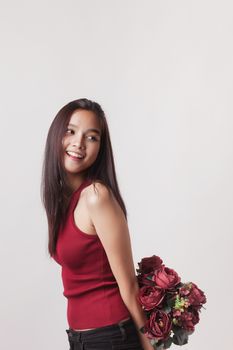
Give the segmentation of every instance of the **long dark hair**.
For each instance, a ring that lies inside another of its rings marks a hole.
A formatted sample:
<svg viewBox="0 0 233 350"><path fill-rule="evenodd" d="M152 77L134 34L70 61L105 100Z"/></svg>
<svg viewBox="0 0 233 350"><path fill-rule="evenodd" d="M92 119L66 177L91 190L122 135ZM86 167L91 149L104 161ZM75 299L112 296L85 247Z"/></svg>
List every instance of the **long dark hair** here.
<svg viewBox="0 0 233 350"><path fill-rule="evenodd" d="M69 203L72 191L67 181L66 174L63 164L63 160L64 152L62 148L62 138L63 138L72 113L78 109L82 109L94 112L99 120L101 129L100 148L96 161L89 167L85 173L85 179L90 179L94 184L98 181L106 185L108 189L110 188L123 211L127 221L127 211L118 186L115 169L114 159L108 126L104 112L98 103L85 98L81 98L70 102L60 109L53 121L49 129L46 141L44 153L44 157L42 169L41 192L41 198L46 212L48 224L48 250L51 257L56 252L56 245L59 227L65 217Z"/></svg>

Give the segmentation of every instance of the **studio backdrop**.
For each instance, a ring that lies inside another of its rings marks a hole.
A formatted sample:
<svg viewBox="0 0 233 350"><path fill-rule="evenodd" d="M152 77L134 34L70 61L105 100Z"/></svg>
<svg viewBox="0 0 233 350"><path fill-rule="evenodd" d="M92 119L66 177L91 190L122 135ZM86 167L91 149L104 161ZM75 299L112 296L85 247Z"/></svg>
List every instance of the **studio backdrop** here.
<svg viewBox="0 0 233 350"><path fill-rule="evenodd" d="M66 307L59 267L49 256L47 250L47 223L40 196L40 186L44 149L48 128L59 109L68 102L84 96L100 103L106 114L109 125L119 186L127 207L135 268L142 257L158 254L168 266L178 271L184 281L195 281L206 293L207 303L201 313L201 319L184 350L211 349L230 349L232 340L232 307L233 279L231 269L232 264L233 192L233 141L232 97L233 59L232 41L233 27L232 16L233 6L231 1L188 0L145 0L98 0L4 1L0 0L1 72L1 138L1 225L0 266L1 272L0 311L1 348L5 350L20 349L28 350L69 349L66 334Z"/></svg>

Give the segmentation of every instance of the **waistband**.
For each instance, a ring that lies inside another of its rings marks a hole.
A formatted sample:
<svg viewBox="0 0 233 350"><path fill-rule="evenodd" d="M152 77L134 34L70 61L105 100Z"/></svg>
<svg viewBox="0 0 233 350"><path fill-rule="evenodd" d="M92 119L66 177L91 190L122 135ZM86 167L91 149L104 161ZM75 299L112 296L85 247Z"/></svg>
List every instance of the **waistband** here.
<svg viewBox="0 0 233 350"><path fill-rule="evenodd" d="M80 331L76 331L71 328L67 329L66 330L67 333L69 337L74 339L81 340L87 339L89 336L96 335L103 333L105 331L111 330L112 331L120 331L124 336L125 334L125 329L126 327L134 325L134 323L131 317L130 318L124 321L121 321L117 323L101 327L96 328L91 330Z"/></svg>

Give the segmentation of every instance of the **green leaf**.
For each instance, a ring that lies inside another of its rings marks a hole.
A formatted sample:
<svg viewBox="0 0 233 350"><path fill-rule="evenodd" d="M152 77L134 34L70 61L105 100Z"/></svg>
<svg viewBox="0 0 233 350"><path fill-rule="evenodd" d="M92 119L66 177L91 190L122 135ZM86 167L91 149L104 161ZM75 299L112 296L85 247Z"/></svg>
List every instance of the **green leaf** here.
<svg viewBox="0 0 233 350"><path fill-rule="evenodd" d="M173 307L175 304L175 298L168 298L167 301L168 306Z"/></svg>
<svg viewBox="0 0 233 350"><path fill-rule="evenodd" d="M184 287L184 283L180 282L180 283L176 285L176 289L178 289L182 287L183 285Z"/></svg>
<svg viewBox="0 0 233 350"><path fill-rule="evenodd" d="M164 305L163 310L165 313L170 313L171 311L171 307L169 306L165 306Z"/></svg>
<svg viewBox="0 0 233 350"><path fill-rule="evenodd" d="M164 341L164 349L166 349L170 348L171 344L172 346L173 339L174 338L170 337Z"/></svg>
<svg viewBox="0 0 233 350"><path fill-rule="evenodd" d="M152 280L152 276L148 276L145 278L151 281Z"/></svg>
<svg viewBox="0 0 233 350"><path fill-rule="evenodd" d="M160 345L156 345L156 350L164 350L164 345L162 342Z"/></svg>
<svg viewBox="0 0 233 350"><path fill-rule="evenodd" d="M158 342L159 341L155 338L151 339L150 340L151 345L153 345L153 346L157 344Z"/></svg>
<svg viewBox="0 0 233 350"><path fill-rule="evenodd" d="M144 334L145 332L145 327L143 325L139 330L140 332Z"/></svg>
<svg viewBox="0 0 233 350"><path fill-rule="evenodd" d="M174 334L179 334L180 330L184 330L179 326L173 325L172 330Z"/></svg>
<svg viewBox="0 0 233 350"><path fill-rule="evenodd" d="M174 327L173 332L174 330L174 334L172 339L174 344L179 345L183 345L187 343L188 343L188 331L185 330L181 328Z"/></svg>

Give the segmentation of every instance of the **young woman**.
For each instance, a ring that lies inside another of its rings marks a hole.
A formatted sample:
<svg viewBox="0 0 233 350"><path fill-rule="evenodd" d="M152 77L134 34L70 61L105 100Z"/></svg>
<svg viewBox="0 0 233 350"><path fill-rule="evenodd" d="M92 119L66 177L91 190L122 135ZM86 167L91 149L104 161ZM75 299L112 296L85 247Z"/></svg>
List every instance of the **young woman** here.
<svg viewBox="0 0 233 350"><path fill-rule="evenodd" d="M70 328L66 330L71 350L83 349L88 350L122 349L149 350L154 349L145 335L140 332L140 328L145 324L146 318L137 300L138 286L133 262L129 232L127 224L127 213L124 202L120 193L116 177L114 160L108 127L104 112L99 104L84 98L70 102L58 112L49 129L46 142L42 176L42 200L47 214L49 238L48 245L49 254L57 263L61 265L64 290L63 294L67 299L67 320Z"/></svg>

